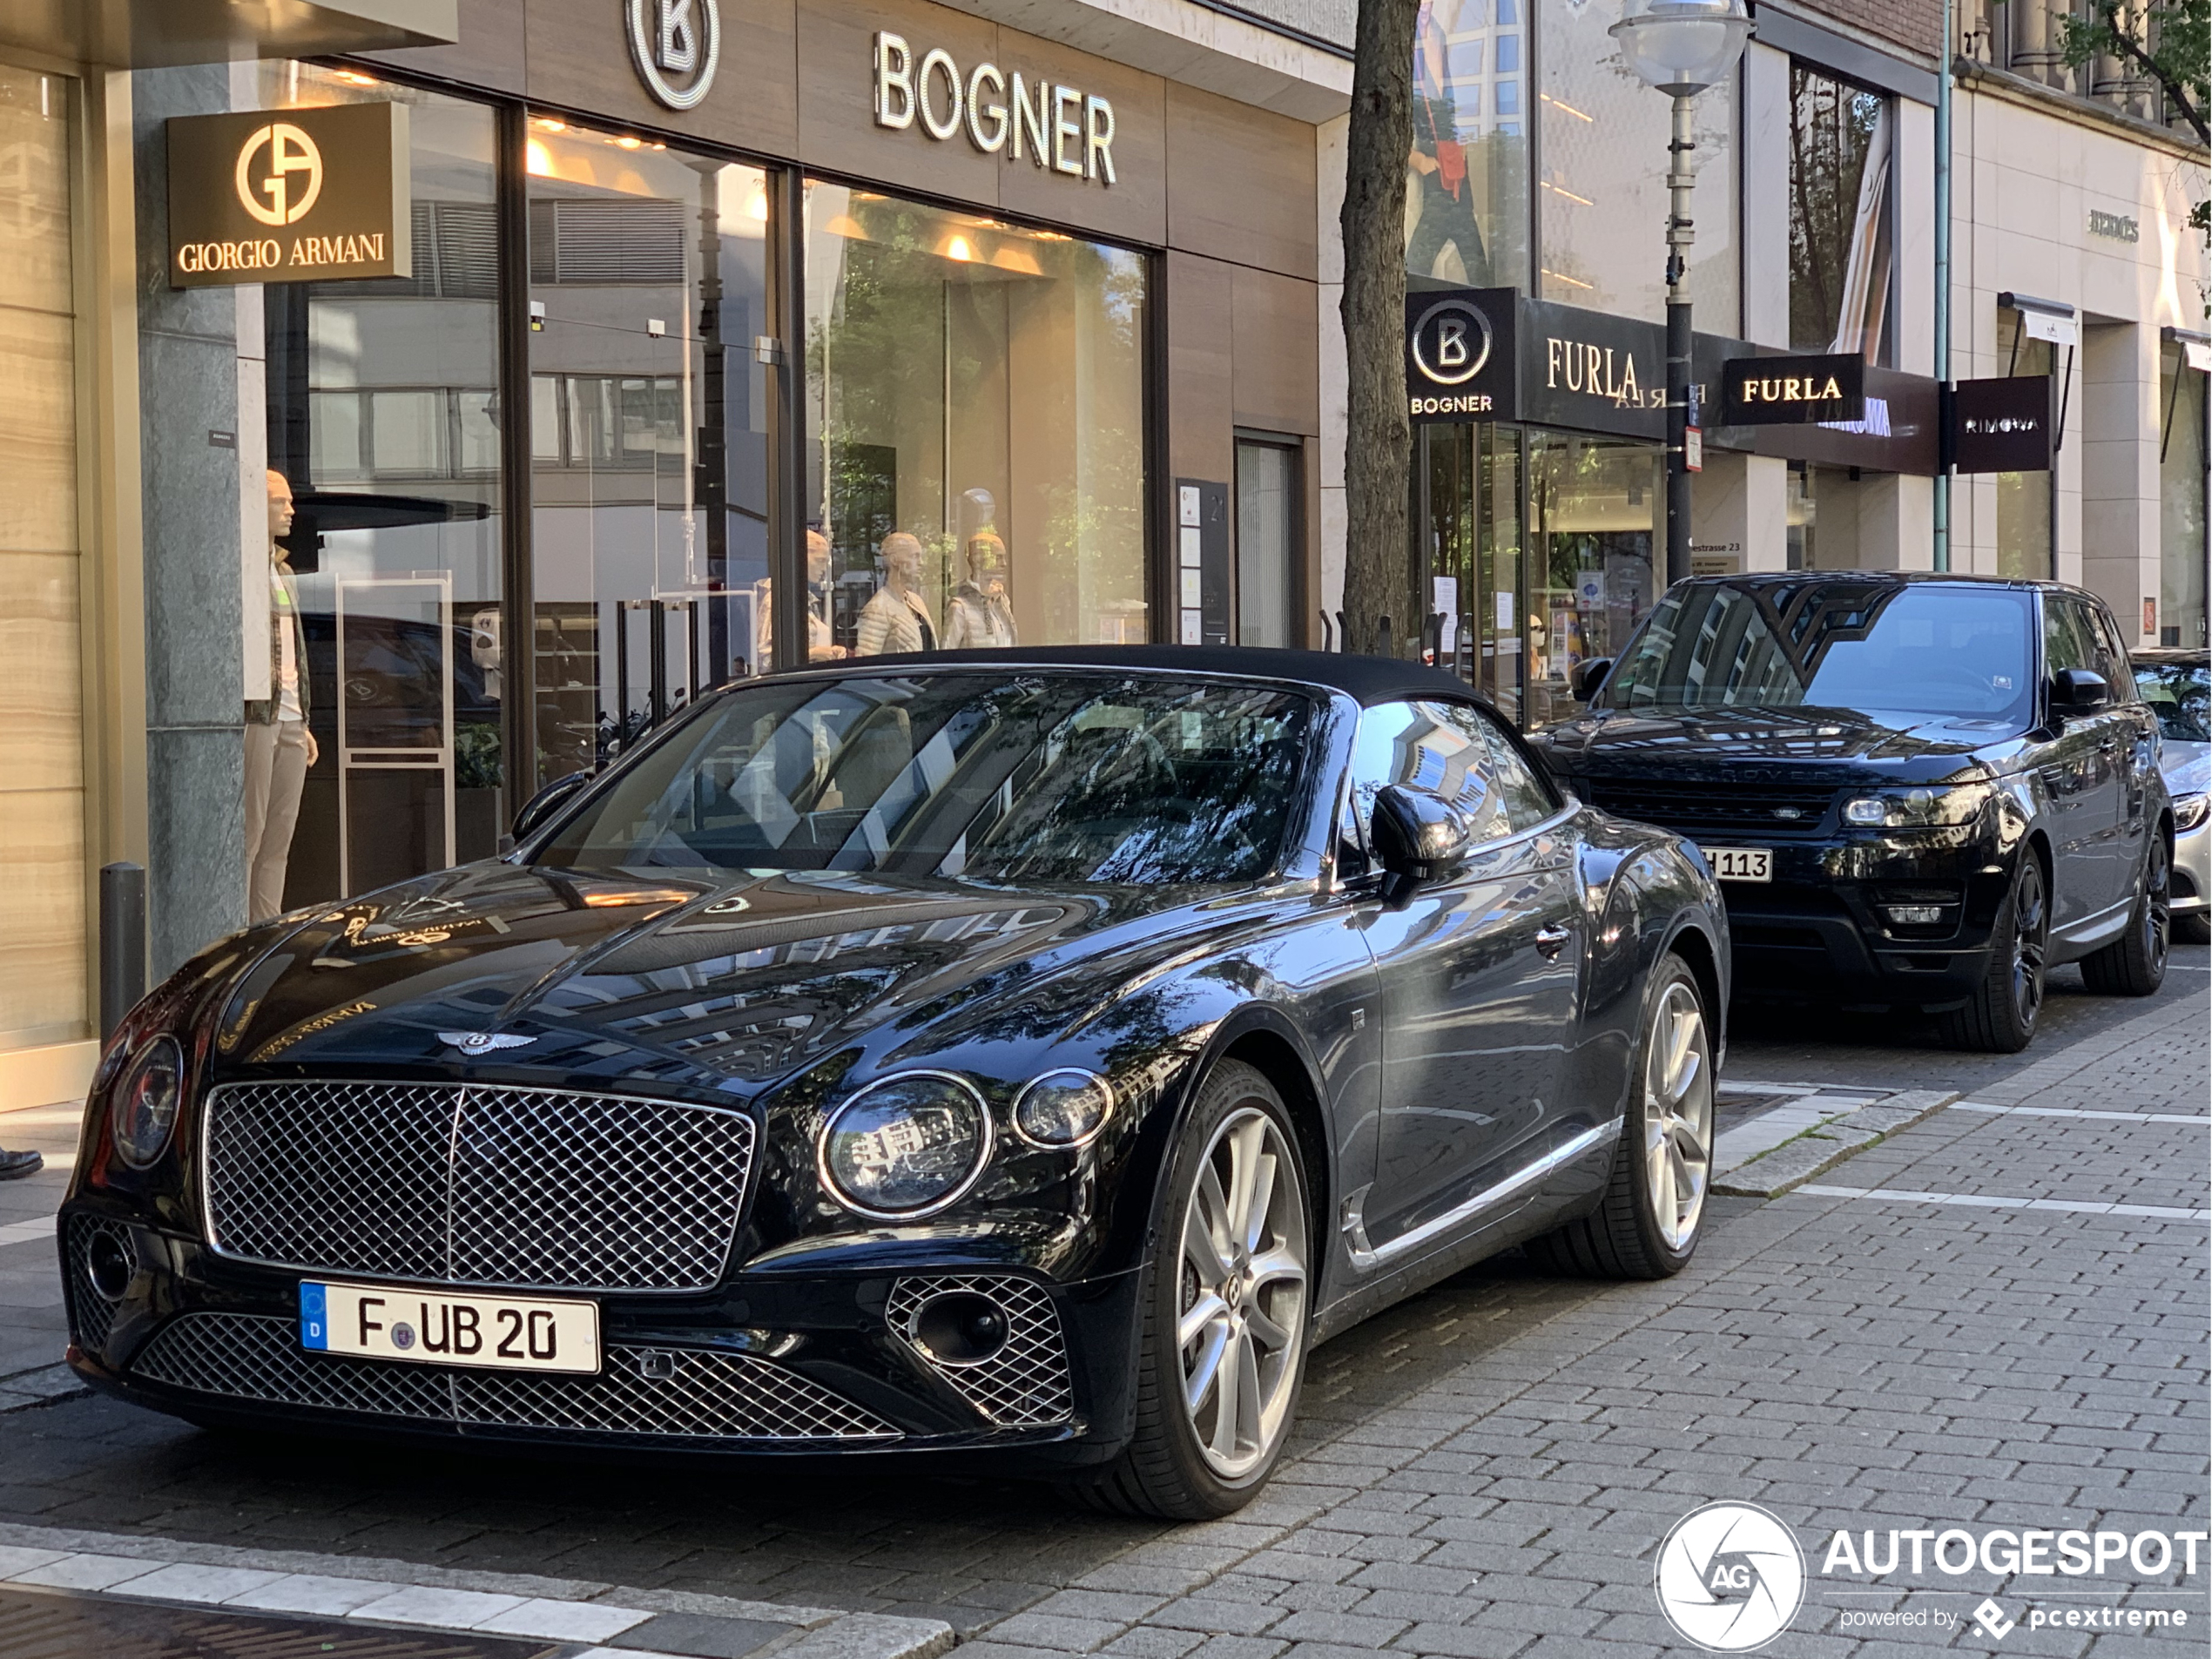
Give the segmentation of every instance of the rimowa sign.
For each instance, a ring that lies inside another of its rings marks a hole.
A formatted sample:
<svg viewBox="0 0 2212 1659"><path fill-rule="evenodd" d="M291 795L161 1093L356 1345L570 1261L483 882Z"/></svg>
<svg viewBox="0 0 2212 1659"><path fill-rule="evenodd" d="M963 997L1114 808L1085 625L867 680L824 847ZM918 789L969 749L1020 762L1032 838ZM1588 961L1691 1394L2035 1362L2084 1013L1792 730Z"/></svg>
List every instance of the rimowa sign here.
<svg viewBox="0 0 2212 1659"><path fill-rule="evenodd" d="M259 282L352 280L412 274L408 111L403 104L376 103L170 118L167 123L170 283L179 288Z"/></svg>

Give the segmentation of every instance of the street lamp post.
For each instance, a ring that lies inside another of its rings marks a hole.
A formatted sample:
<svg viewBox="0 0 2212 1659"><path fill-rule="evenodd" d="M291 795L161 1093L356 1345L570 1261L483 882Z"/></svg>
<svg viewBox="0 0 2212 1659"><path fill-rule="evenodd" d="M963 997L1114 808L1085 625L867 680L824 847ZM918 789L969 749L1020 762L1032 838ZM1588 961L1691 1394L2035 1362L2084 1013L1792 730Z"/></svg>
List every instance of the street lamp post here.
<svg viewBox="0 0 2212 1659"><path fill-rule="evenodd" d="M1690 483L1686 448L1692 363L1692 309L1684 284L1693 233L1689 209L1694 178L1689 159L1694 146L1691 111L1696 95L1730 73L1741 56L1751 27L1743 0L1624 0L1623 17L1609 29L1625 59L1642 80L1673 100L1668 180L1670 199L1668 229L1666 579L1669 585L1690 575Z"/></svg>

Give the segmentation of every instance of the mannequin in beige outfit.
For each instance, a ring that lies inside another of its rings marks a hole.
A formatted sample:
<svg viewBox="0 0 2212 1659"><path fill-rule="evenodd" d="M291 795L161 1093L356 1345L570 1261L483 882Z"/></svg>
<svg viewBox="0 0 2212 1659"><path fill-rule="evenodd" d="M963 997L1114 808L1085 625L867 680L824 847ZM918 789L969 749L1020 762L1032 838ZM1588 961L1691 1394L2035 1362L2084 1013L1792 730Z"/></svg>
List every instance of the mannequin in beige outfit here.
<svg viewBox="0 0 2212 1659"><path fill-rule="evenodd" d="M286 872L306 774L319 756L307 721L309 676L293 577L274 539L288 531L295 516L291 488L283 475L271 469L266 474L269 558L271 697L245 703L245 779L243 810L249 922L264 921L282 911Z"/></svg>
<svg viewBox="0 0 2212 1659"><path fill-rule="evenodd" d="M826 614L827 590L833 552L826 536L818 529L806 530L808 660L816 663L840 659L846 653L833 643L831 623ZM772 577L758 583L756 656L752 667L755 673L766 673L772 660Z"/></svg>
<svg viewBox="0 0 2212 1659"><path fill-rule="evenodd" d="M887 536L879 550L887 571L886 583L870 599L859 617L855 655L861 657L937 650L936 627L919 588L925 550L916 536L900 530Z"/></svg>

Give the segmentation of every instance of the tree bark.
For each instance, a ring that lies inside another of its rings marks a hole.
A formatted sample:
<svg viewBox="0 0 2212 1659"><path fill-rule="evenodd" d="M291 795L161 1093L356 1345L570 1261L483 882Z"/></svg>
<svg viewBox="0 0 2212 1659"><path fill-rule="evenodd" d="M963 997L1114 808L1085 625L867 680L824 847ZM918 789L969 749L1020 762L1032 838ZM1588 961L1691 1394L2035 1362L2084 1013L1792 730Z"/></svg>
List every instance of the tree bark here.
<svg viewBox="0 0 2212 1659"><path fill-rule="evenodd" d="M1404 363L1404 226L1408 158L1413 141L1411 86L1419 0L1360 0L1356 29L1354 78L1348 132L1345 191L1341 213L1345 280L1340 308L1347 361L1346 525L1344 650L1371 653L1379 648L1386 616L1391 654L1403 655L1409 639L1418 651L1426 610L1417 597L1408 509L1411 445Z"/></svg>

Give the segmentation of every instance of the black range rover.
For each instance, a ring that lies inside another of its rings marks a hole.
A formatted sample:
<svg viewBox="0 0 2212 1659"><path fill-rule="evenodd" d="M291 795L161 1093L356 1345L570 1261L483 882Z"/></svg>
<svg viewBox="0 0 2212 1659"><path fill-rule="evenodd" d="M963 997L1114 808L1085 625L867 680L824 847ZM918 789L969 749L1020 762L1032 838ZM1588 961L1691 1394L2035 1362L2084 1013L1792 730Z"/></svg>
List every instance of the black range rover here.
<svg viewBox="0 0 2212 1659"><path fill-rule="evenodd" d="M1963 1047L2017 1052L2033 1040L2048 968L2078 960L2094 990L2148 995L2163 979L2173 813L2159 774L2156 723L2138 694L2117 626L2095 595L2058 584L1865 572L1804 572L1697 579L1675 586L1655 608L1617 660L1580 664L1575 687L1588 710L1534 739L1564 783L1595 806L1690 836L1705 850L1729 902L1738 995L1924 1008Z"/></svg>

